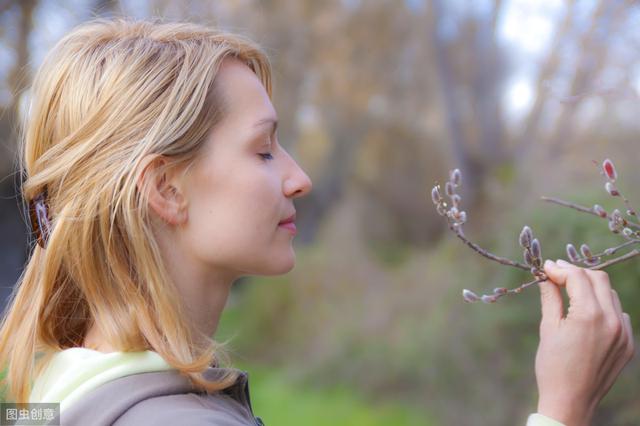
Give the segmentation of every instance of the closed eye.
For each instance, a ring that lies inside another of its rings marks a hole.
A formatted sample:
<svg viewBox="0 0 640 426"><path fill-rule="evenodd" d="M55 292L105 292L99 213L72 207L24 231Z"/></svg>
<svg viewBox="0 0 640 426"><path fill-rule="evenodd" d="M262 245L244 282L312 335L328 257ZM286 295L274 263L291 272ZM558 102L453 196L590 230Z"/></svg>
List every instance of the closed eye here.
<svg viewBox="0 0 640 426"><path fill-rule="evenodd" d="M265 160L273 160L273 155L270 153L261 153L257 154L259 155Z"/></svg>

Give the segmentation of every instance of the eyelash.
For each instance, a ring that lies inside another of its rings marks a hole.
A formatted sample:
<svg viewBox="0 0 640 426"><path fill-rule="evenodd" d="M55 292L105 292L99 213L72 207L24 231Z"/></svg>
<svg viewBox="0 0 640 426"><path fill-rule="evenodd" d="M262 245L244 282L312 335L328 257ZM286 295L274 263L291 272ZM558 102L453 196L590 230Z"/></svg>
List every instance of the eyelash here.
<svg viewBox="0 0 640 426"><path fill-rule="evenodd" d="M260 153L258 154L263 160L268 161L270 161L274 159L273 154L271 153Z"/></svg>

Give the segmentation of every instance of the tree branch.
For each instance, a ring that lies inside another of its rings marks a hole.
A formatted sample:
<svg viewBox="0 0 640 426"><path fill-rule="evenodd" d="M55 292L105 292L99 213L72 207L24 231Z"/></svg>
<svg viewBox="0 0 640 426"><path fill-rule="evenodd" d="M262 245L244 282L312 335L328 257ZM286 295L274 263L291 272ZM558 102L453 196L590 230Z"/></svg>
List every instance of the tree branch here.
<svg viewBox="0 0 640 426"><path fill-rule="evenodd" d="M610 260L601 264L595 266L587 269L597 270L601 270L608 267L621 262L628 260L632 258L640 255L640 249L635 249L630 252L622 256Z"/></svg>
<svg viewBox="0 0 640 426"><path fill-rule="evenodd" d="M466 238L462 232L454 227L452 223L449 222L449 229L453 231L457 236L461 240L468 246L481 255L489 259L497 262L504 265L510 266L521 269L528 272L531 270L531 266L526 265L509 259L498 256L487 251L483 249L479 246Z"/></svg>
<svg viewBox="0 0 640 426"><path fill-rule="evenodd" d="M582 212L594 215L598 217L603 218L591 208L586 207L576 204L559 199L551 197L542 196L541 200L573 209ZM633 222L627 220L628 226L633 228L640 229L640 224ZM607 213L606 219L611 219L611 215Z"/></svg>

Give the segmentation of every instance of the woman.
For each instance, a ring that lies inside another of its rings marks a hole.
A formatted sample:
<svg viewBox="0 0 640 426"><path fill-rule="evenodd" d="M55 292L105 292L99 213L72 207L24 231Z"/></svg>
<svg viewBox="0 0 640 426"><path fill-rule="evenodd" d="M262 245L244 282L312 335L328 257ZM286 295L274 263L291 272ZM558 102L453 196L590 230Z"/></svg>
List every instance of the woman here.
<svg viewBox="0 0 640 426"><path fill-rule="evenodd" d="M276 140L277 116L272 104L270 66L262 50L251 41L194 24L95 19L73 30L51 50L34 79L29 115L26 121L22 161L25 175L23 197L29 200L37 241L0 331L0 364L7 366L6 401L60 402L62 424L170 425L261 424L251 411L246 373L221 366L219 349L212 338L233 282L244 275L279 275L293 269L295 258L291 243L296 232L294 200L311 191L311 180ZM633 352L631 328L606 275L569 266L549 264L544 268L553 282L542 283L543 314L536 372L540 394L538 413L530 417L529 424L587 424L595 408ZM572 303L565 319L559 287L566 285Z"/></svg>

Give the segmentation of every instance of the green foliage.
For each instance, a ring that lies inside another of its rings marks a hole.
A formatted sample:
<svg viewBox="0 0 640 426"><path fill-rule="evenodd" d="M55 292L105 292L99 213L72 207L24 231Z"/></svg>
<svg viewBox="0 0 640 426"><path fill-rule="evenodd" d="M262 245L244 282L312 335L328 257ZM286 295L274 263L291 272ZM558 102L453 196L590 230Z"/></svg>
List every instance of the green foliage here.
<svg viewBox="0 0 640 426"><path fill-rule="evenodd" d="M234 360L234 366L249 372L251 396L254 413L262 418L266 424L289 425L297 425L302 423L313 426L331 424L348 426L373 425L415 425L426 426L434 424L421 408L397 402L391 397L386 400L374 401L366 398L361 389L336 382L322 385L322 380L314 380L299 375L296 379L295 371L284 366L285 358L266 367L264 363L249 362L244 355L238 354L240 361ZM273 312L267 310L275 300L287 299L287 284L284 279L263 279L257 281L277 281L251 283L252 288L241 288L242 303L234 303L224 311L215 337L219 340L229 340L229 345L239 352L238 347L249 349L267 345L264 333L259 339L261 331L273 337L274 333L269 328L272 323ZM252 316L246 315L248 305L257 308L257 312L251 309ZM272 295L262 299L265 292L251 289L265 290ZM257 326L261 319L265 319L264 328ZM359 349L367 345L358 345Z"/></svg>
<svg viewBox="0 0 640 426"><path fill-rule="evenodd" d="M319 425L366 426L386 425L427 426L434 423L415 409L386 402L378 403L367 401L354 390L343 386L324 389L305 387L292 381L285 376L286 372L255 366L239 366L250 373L251 396L254 413L262 418L265 424L282 426L303 424L311 426Z"/></svg>

